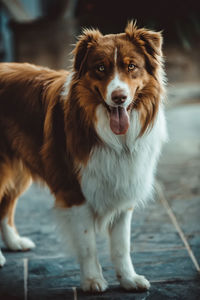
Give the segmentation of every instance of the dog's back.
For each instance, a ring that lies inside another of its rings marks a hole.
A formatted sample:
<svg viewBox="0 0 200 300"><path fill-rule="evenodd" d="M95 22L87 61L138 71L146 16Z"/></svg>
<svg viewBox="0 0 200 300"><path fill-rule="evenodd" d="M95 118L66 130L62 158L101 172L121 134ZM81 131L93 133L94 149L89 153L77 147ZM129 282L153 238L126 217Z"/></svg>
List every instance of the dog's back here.
<svg viewBox="0 0 200 300"><path fill-rule="evenodd" d="M37 166L41 166L39 154L43 141L43 135L45 116L52 99L51 94L56 88L58 96L59 95L67 76L67 72L63 71L59 72L25 63L24 64L10 63L2 63L0 66L0 130L1 134L0 145L0 150L1 156L5 155L11 159L17 156L27 163L32 172L40 174L41 172ZM56 98L52 100L56 103Z"/></svg>

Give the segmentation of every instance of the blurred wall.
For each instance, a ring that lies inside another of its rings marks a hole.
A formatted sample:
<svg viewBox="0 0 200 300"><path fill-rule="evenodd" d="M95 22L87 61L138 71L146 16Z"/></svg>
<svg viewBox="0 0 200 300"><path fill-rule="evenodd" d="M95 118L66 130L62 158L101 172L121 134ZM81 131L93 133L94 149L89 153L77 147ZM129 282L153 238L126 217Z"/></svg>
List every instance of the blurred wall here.
<svg viewBox="0 0 200 300"><path fill-rule="evenodd" d="M26 61L47 66L54 68L68 68L70 65L70 53L76 40L81 31L81 27L93 27L98 28L104 33L115 32L122 32L126 24L128 19L136 19L139 26L144 26L156 30L163 30L164 42L164 53L166 57L166 66L170 80L178 82L187 81L199 81L200 75L200 62L199 58L200 46L200 1L188 0L183 1L179 0L167 1L154 0L148 1L122 0L124 1L108 0L40 0L0 0L0 61ZM13 6L14 2L21 3L21 11L19 14L19 8Z"/></svg>

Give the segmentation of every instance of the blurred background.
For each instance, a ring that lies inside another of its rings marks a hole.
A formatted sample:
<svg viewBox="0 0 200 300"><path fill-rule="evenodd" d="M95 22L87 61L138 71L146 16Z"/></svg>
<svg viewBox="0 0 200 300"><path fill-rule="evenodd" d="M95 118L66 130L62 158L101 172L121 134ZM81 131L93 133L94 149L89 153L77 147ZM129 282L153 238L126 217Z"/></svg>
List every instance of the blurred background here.
<svg viewBox="0 0 200 300"><path fill-rule="evenodd" d="M163 30L164 40L164 54L166 58L166 67L169 83L183 83L188 82L199 83L200 75L200 61L199 57L200 49L200 1L188 0L183 1L179 0L167 1L154 0L148 1L122 0L124 1L108 0L9 0L0 0L0 61L17 61L22 62L26 61L58 69L61 68L67 68L70 64L70 54L77 37L81 31L81 27L97 27L104 33L113 33L122 32L128 20L132 19L136 19L139 26L145 26L151 29L158 30Z"/></svg>
<svg viewBox="0 0 200 300"><path fill-rule="evenodd" d="M165 146L158 168L157 177L162 187L163 192L158 192L157 202L141 212L136 211L132 223L133 232L132 239L136 240L134 247L136 254L136 266L139 272L146 275L152 282L153 287L148 294L148 299L199 299L199 279L200 266L200 224L199 220L200 212L200 32L200 0L153 0L149 1L123 0L0 0L0 61L6 61L29 62L57 69L68 68L71 64L71 52L82 27L92 27L99 28L104 34L122 32L129 19L136 19L139 26L143 26L158 31L163 30L164 42L163 46L168 83L167 88L166 115L169 134L169 142ZM4 248L8 264L0 273L0 299L23 299L27 299L27 291L30 299L69 299L66 288L79 286L79 274L76 267L73 263L64 261L60 255L61 249L56 232L53 228L50 213L53 201L48 192L33 185L29 191L20 199L16 214L16 222L21 234L30 236L37 245L35 251L11 254ZM116 285L111 267L106 262L104 270L112 286ZM104 299L114 298L114 292L117 299L126 299L127 293L117 297L118 291L111 290L111 294L106 295ZM98 244L102 261L106 261L106 251L103 242ZM18 257L27 259L25 263ZM14 292L14 298L9 297ZM98 299L94 296L89 299ZM147 297L143 294L142 298Z"/></svg>

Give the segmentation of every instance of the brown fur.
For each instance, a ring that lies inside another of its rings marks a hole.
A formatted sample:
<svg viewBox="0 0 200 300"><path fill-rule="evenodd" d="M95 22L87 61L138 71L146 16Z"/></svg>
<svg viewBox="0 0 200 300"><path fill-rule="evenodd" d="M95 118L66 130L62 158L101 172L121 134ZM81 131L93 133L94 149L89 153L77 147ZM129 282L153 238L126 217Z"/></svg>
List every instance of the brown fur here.
<svg viewBox="0 0 200 300"><path fill-rule="evenodd" d="M114 73L111 60L114 56L113 50L116 46L124 56L118 58L119 72L121 78L131 86L134 99L128 110L136 109L140 112L141 128L141 136L153 124L158 108L162 86L159 79L159 69L161 65L161 35L144 29L138 29L131 21L123 34L103 36L98 30L85 30L80 38L74 51L74 72L68 96L61 96L63 87L69 73L65 71L56 71L28 64L6 63L0 64L0 192L0 219L8 215L9 224L14 224L13 218L16 199L28 185L30 179L39 180L47 184L55 196L57 205L68 207L81 204L85 201L79 183L79 164L87 164L92 147L101 143L94 128L96 120L95 111L99 103L104 103L106 88ZM103 76L95 67L103 62L108 72ZM130 73L124 71L130 63L136 61L137 69Z"/></svg>
<svg viewBox="0 0 200 300"><path fill-rule="evenodd" d="M6 214L10 220L11 218L13 207L17 197L22 193L31 177L35 180L40 180L48 184L51 190L55 195L58 201L64 199L68 206L75 204L79 204L84 201L75 175L73 171L73 161L69 153L66 153L66 139L64 129L64 112L60 94L67 77L68 73L64 71L57 72L44 68L37 67L27 64L7 64L5 63L0 65L0 130L1 134L0 145L0 168L1 172L0 179L0 216L1 220Z"/></svg>

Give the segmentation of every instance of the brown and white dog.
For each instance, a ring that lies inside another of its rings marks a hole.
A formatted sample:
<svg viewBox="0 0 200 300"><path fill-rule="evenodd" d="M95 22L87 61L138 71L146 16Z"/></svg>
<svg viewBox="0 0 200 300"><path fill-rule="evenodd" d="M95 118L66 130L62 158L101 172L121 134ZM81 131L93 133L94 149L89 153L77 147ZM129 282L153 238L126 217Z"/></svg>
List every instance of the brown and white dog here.
<svg viewBox="0 0 200 300"><path fill-rule="evenodd" d="M95 238L96 230L105 229L109 233L111 257L120 285L128 290L137 289L148 289L151 284L142 276L136 274L130 256L130 227L133 207L145 202L152 193L155 170L162 144L166 137L165 121L163 108L164 74L162 67L162 38L160 33L137 28L133 22L129 22L124 33L107 35L103 36L98 30L84 30L75 48L73 69L71 73L64 71L55 71L29 64L7 63L0 64L0 222L3 240L8 248L12 250L32 249L35 245L31 240L18 234L14 224L14 212L17 199L33 180L39 180L46 183L55 197L60 227L63 232L63 237L76 255L80 264L82 289L86 291L104 291L107 286L97 256ZM5 264L5 259L0 251L0 265Z"/></svg>

